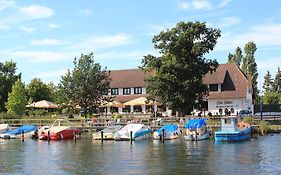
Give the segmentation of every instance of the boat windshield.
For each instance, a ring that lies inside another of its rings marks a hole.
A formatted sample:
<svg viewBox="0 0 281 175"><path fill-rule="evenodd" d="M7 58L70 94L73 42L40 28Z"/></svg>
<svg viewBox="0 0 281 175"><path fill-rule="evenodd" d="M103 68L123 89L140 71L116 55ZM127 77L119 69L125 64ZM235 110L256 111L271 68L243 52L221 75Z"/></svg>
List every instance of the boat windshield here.
<svg viewBox="0 0 281 175"><path fill-rule="evenodd" d="M57 126L71 126L72 125L70 121L66 120L59 119L57 120L53 123L52 127Z"/></svg>

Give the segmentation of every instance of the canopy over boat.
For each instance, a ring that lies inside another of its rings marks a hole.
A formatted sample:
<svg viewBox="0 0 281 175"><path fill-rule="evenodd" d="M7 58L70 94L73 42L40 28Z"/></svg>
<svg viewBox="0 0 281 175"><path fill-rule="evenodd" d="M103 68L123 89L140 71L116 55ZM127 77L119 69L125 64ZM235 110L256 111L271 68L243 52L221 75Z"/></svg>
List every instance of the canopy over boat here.
<svg viewBox="0 0 281 175"><path fill-rule="evenodd" d="M9 134L14 135L21 134L22 132L26 133L37 130L37 127L33 125L24 125L20 127L13 130L9 130L4 134Z"/></svg>
<svg viewBox="0 0 281 175"><path fill-rule="evenodd" d="M156 132L161 133L163 130L164 128L164 131L171 132L176 131L178 129L178 125L174 124L167 124L161 127L161 128L156 131Z"/></svg>
<svg viewBox="0 0 281 175"><path fill-rule="evenodd" d="M184 128L191 129L195 129L203 127L201 126L206 126L206 119L191 119L185 124Z"/></svg>

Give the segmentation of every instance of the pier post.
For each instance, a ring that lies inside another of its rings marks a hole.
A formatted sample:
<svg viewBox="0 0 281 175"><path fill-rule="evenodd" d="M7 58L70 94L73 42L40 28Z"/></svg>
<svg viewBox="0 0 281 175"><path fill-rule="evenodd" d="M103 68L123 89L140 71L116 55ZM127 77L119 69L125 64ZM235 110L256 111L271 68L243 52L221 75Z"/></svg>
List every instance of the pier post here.
<svg viewBox="0 0 281 175"><path fill-rule="evenodd" d="M134 132L130 131L130 142L132 145L133 137L132 139L133 135L132 137L133 134L132 133Z"/></svg>
<svg viewBox="0 0 281 175"><path fill-rule="evenodd" d="M74 132L73 132L73 137L75 144L77 139L76 137L76 133Z"/></svg>
<svg viewBox="0 0 281 175"><path fill-rule="evenodd" d="M22 134L21 137L21 141L24 142L24 131L22 131L21 134Z"/></svg>
<svg viewBox="0 0 281 175"><path fill-rule="evenodd" d="M47 139L49 143L50 141L50 130L48 130L48 132Z"/></svg>
<svg viewBox="0 0 281 175"><path fill-rule="evenodd" d="M162 133L162 141L164 144L165 138L165 132L163 128Z"/></svg>
<svg viewBox="0 0 281 175"><path fill-rule="evenodd" d="M101 134L101 142L103 143L104 138L103 134L104 134L102 129Z"/></svg>

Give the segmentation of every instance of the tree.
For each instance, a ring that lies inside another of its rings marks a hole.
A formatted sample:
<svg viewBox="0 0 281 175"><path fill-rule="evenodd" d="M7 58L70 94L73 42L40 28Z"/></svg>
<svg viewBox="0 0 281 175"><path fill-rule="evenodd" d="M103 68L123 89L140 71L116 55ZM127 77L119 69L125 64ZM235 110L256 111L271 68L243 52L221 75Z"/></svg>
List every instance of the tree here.
<svg viewBox="0 0 281 175"><path fill-rule="evenodd" d="M228 63L234 63L239 67L240 67L242 58L243 58L242 51L240 47L237 47L234 55L229 53L228 58Z"/></svg>
<svg viewBox="0 0 281 175"><path fill-rule="evenodd" d="M8 97L8 93L11 92L13 84L21 77L21 74L16 74L16 63L12 61L7 61L3 63L0 62L0 112L5 112L6 110L5 106L5 102L7 102Z"/></svg>
<svg viewBox="0 0 281 175"><path fill-rule="evenodd" d="M7 109L7 113L15 115L21 115L25 113L25 111L27 103L27 98L24 85L23 84L20 80L19 78L12 87L12 91L8 94L8 100L5 104L5 105Z"/></svg>
<svg viewBox="0 0 281 175"><path fill-rule="evenodd" d="M267 73L264 77L263 90L264 88L265 93L270 92L272 88L272 80L271 75L269 71L267 71Z"/></svg>
<svg viewBox="0 0 281 175"><path fill-rule="evenodd" d="M263 103L266 104L280 104L281 100L281 95L280 93L272 92L268 92L264 94L263 99Z"/></svg>
<svg viewBox="0 0 281 175"><path fill-rule="evenodd" d="M27 87L27 92L29 100L29 102L34 102L42 100L46 100L53 101L53 93L51 88L40 79L38 78L33 78L30 82Z"/></svg>
<svg viewBox="0 0 281 175"><path fill-rule="evenodd" d="M276 73L273 84L272 83L273 88L273 92L280 93L281 93L281 72L279 66L277 72L278 73Z"/></svg>
<svg viewBox="0 0 281 175"><path fill-rule="evenodd" d="M97 63L94 62L94 57L93 53L86 55L82 54L78 61L76 57L74 60L74 67L73 71L68 70L68 72L62 78L58 87L59 92L61 99L60 99L63 103L71 106L72 107L79 105L85 114L90 114L94 113L96 109L100 104L105 97L103 97L104 92L108 90L110 85L110 81L109 74L106 70L107 69L101 70L101 66Z"/></svg>
<svg viewBox="0 0 281 175"><path fill-rule="evenodd" d="M153 37L154 48L160 50L161 56L158 57L150 55L144 56L141 68L145 71L152 71L156 73L146 80L148 83L147 91L151 98L155 98L165 104L170 108L185 113L190 112L195 104L195 101L200 101L207 92L207 88L204 84L203 86L202 77L210 71L215 71L218 65L217 61L204 58L204 55L214 49L218 37L220 37L220 30L206 27L206 23L194 22L179 22L175 28L160 32L160 34Z"/></svg>

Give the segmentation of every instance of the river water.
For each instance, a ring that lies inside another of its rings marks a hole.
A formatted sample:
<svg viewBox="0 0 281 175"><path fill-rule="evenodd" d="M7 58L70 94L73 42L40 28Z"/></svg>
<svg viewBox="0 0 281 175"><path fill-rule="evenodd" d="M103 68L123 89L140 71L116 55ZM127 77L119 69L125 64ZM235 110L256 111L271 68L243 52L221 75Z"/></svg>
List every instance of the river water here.
<svg viewBox="0 0 281 175"><path fill-rule="evenodd" d="M196 142L188 142L181 139L177 140L163 142L151 140L140 140L132 143L125 141L105 141L102 143L99 141L92 141L90 135L84 136L75 143L73 140L63 141L51 141L51 142L26 139L23 143L19 140L0 140L0 174L98 174L102 174L106 175L117 174L123 175L128 174L147 174L152 175L169 174L225 174L229 175L233 174L281 174L281 134L275 134L259 137L253 141L249 141L238 143L217 143L211 140Z"/></svg>

